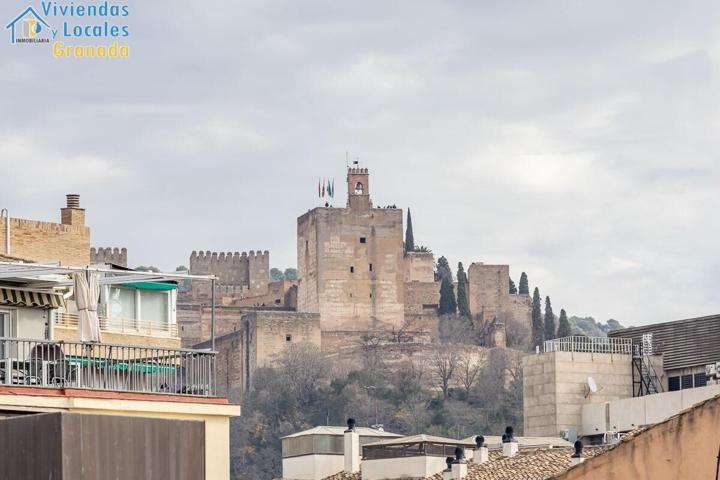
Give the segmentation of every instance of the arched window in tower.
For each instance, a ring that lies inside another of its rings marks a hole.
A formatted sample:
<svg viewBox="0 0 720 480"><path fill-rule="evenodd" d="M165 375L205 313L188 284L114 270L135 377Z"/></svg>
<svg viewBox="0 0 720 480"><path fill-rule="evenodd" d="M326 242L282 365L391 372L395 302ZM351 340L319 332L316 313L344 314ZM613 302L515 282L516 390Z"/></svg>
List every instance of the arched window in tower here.
<svg viewBox="0 0 720 480"><path fill-rule="evenodd" d="M362 195L364 192L364 188L362 183L361 182L357 182L355 186L355 194L358 195Z"/></svg>

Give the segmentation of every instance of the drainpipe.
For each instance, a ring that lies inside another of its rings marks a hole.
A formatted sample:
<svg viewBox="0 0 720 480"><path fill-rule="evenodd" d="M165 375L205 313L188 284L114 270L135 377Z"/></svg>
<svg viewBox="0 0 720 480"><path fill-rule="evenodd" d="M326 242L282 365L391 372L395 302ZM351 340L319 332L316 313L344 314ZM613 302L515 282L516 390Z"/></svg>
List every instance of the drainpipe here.
<svg viewBox="0 0 720 480"><path fill-rule="evenodd" d="M11 244L10 219L8 209L4 208L0 212L0 218L5 218L6 234L5 243L5 254L9 256L11 253Z"/></svg>

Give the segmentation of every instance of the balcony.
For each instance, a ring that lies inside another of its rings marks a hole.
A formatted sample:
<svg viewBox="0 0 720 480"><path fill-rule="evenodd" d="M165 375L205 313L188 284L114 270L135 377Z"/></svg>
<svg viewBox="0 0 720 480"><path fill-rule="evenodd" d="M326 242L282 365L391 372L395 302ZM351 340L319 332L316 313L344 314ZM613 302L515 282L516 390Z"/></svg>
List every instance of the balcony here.
<svg viewBox="0 0 720 480"><path fill-rule="evenodd" d="M165 322L118 318L109 318L104 315L100 315L99 318L101 331L121 334L153 336L178 337L177 325ZM56 311L53 315L53 325L59 327L77 329L78 323L78 318L76 314Z"/></svg>
<svg viewBox="0 0 720 480"><path fill-rule="evenodd" d="M63 388L203 397L216 397L215 352L198 350L143 347L113 344L99 344L68 341L43 341L1 337L0 342L0 385L21 386L54 389Z"/></svg>

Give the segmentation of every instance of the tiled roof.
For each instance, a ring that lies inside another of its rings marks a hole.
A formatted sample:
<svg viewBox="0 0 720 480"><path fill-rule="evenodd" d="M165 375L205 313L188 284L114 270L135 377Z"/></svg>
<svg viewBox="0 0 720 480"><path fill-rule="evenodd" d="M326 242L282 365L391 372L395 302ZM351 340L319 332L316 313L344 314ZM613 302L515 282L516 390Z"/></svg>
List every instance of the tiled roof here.
<svg viewBox="0 0 720 480"><path fill-rule="evenodd" d="M569 469L571 463L570 459L575 450L571 448L545 448L532 450L522 451L513 457L504 457L500 451L491 451L489 455L489 461L483 464L475 464L472 460L468 462L468 473L464 480L549 480ZM350 474L342 472L326 478L323 480L361 480L360 473ZM608 447L585 447L583 451L588 459L605 452ZM442 472L427 478L431 480L442 480Z"/></svg>
<svg viewBox="0 0 720 480"><path fill-rule="evenodd" d="M575 449L567 448L547 448L520 452L513 457L504 457L500 451L490 452L490 460L483 464L468 463L468 474L465 480L544 480L551 479L556 475L565 471L570 467L570 458ZM604 452L604 448L585 447L584 452L587 457L592 457ZM433 480L442 480L442 474L437 474L429 478Z"/></svg>

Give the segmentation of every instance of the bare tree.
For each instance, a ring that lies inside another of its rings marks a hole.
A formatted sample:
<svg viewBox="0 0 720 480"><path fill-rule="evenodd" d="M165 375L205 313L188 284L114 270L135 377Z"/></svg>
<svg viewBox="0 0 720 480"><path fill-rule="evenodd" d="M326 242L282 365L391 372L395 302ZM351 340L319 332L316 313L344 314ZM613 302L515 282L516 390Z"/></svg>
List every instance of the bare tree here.
<svg viewBox="0 0 720 480"><path fill-rule="evenodd" d="M290 344L278 357L278 365L286 379L292 391L297 397L301 404L308 404L311 400L311 395L321 381L326 378L327 368L327 364L320 350L312 344L306 343Z"/></svg>
<svg viewBox="0 0 720 480"><path fill-rule="evenodd" d="M458 366L459 360L459 356L455 348L451 346L439 346L434 353L431 362L431 366L435 379L442 390L444 399L448 399L449 385Z"/></svg>
<svg viewBox="0 0 720 480"><path fill-rule="evenodd" d="M521 321L509 316L505 317L506 337L507 346L516 350L527 351L530 349L531 341L531 332L530 325L526 322Z"/></svg>
<svg viewBox="0 0 720 480"><path fill-rule="evenodd" d="M481 358L478 358L480 354L477 356L473 356L471 352L464 352L466 353L460 356L458 364L460 379L466 394L466 398L469 398L472 387L475 383L483 363Z"/></svg>
<svg viewBox="0 0 720 480"><path fill-rule="evenodd" d="M363 366L365 370L378 372L377 371L381 370L384 365L382 356L379 350L383 340L383 338L376 334L369 331L367 334L363 335L359 342L363 358Z"/></svg>

